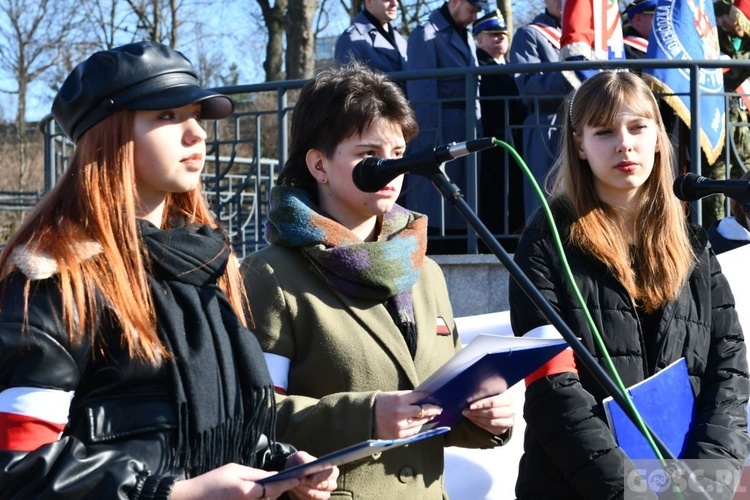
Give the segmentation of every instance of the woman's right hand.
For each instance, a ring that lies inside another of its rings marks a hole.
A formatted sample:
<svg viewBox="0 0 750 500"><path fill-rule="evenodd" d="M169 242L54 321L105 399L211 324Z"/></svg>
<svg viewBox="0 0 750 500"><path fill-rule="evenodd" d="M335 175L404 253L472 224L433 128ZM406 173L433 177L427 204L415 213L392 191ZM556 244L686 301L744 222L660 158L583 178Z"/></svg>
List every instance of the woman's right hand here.
<svg viewBox="0 0 750 500"><path fill-rule="evenodd" d="M238 499L273 499L277 498L287 491L297 487L300 483L299 479L293 478L270 482L264 485L254 482L260 479L270 476L275 473L231 463L190 479L177 481L174 485L169 500L200 500L208 498L220 498L229 500Z"/></svg>
<svg viewBox="0 0 750 500"><path fill-rule="evenodd" d="M374 416L375 420L374 435L375 439L397 439L412 436L419 433L422 426L434 417L442 413L442 408L435 405L425 404L419 405L417 402L427 397L426 393L411 391L394 391L390 392L382 392L378 394L375 401Z"/></svg>

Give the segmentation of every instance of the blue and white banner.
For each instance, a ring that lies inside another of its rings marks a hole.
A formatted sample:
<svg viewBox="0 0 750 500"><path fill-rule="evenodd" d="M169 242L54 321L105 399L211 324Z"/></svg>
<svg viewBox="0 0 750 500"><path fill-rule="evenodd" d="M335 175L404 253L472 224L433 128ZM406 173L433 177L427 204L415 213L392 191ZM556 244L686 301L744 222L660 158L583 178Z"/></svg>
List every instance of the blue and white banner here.
<svg viewBox="0 0 750 500"><path fill-rule="evenodd" d="M651 59L686 60L719 60L719 48L713 4L710 0L659 0L656 7L646 58ZM699 110L700 120L700 145L709 163L713 163L718 157L724 145L725 131L725 113L723 76L721 68L703 68L698 71L700 96ZM655 91L662 93L665 100L688 127L691 123L690 98L690 72L689 68L657 69L648 68L643 73L653 77Z"/></svg>

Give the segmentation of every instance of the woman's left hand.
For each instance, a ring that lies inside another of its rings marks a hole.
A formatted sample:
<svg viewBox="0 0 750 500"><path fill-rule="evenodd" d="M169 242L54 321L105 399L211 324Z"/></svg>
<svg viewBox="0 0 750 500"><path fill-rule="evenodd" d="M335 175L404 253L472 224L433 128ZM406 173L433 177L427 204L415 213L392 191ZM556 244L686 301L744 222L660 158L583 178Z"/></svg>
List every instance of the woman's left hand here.
<svg viewBox="0 0 750 500"><path fill-rule="evenodd" d="M463 416L471 421L478 426L497 436L501 435L513 427L515 414L512 394L507 391L497 395L478 400L470 404L469 407L462 412Z"/></svg>
<svg viewBox="0 0 750 500"><path fill-rule="evenodd" d="M328 469L300 478L300 484L296 487L286 493L291 497L297 499L305 499L324 500L330 498L330 493L336 489L337 485L336 481L339 474L339 469L335 466ZM310 462L316 458L303 451L299 451L287 460L287 467Z"/></svg>

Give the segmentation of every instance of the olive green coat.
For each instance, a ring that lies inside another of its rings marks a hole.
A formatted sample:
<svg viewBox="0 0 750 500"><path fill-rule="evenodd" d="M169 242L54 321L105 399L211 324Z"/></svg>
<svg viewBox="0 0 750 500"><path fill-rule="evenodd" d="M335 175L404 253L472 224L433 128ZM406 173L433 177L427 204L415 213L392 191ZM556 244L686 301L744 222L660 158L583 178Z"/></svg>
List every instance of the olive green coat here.
<svg viewBox="0 0 750 500"><path fill-rule="evenodd" d="M288 396L277 395L279 405L278 438L317 456L372 438L374 401L378 391L411 390L447 360L460 348L443 274L435 262L426 258L418 281L412 289L418 338L415 359L411 358L406 343L383 303L344 295L330 288L299 249L270 246L247 257L242 264L256 334L264 351L290 359ZM505 442L466 421L447 434L396 449L342 467L335 498L380 499L439 499L445 496L443 485L443 446L491 447ZM439 336L435 328L441 316L451 331Z"/></svg>

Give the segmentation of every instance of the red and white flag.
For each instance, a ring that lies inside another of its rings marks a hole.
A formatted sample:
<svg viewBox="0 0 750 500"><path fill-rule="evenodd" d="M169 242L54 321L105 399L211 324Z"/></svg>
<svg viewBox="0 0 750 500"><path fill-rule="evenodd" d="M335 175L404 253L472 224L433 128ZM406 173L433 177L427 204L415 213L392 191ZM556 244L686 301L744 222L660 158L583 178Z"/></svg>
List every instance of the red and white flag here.
<svg viewBox="0 0 750 500"><path fill-rule="evenodd" d="M624 59L625 55L620 13L618 1L613 0L563 0L561 49L560 56L560 61L581 60L603 60ZM576 89L586 77L586 73L565 71L565 76Z"/></svg>

